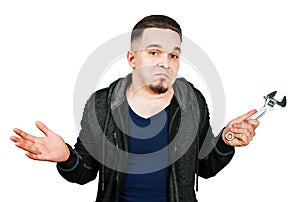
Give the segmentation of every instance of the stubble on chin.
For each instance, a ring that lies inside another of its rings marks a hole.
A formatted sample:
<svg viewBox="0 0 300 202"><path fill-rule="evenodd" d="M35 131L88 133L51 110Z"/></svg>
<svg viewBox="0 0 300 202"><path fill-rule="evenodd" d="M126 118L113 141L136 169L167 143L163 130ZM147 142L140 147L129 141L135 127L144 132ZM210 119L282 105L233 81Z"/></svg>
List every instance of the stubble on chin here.
<svg viewBox="0 0 300 202"><path fill-rule="evenodd" d="M167 92L169 88L164 85L165 82L167 82L163 79L161 79L158 83L154 84L149 84L149 87L152 92L158 94L162 94Z"/></svg>

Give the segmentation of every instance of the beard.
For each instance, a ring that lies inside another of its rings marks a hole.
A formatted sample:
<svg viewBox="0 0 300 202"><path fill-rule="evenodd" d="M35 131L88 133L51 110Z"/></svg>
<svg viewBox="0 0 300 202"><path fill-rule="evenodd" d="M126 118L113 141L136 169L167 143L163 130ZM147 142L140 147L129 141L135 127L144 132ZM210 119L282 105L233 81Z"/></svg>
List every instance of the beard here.
<svg viewBox="0 0 300 202"><path fill-rule="evenodd" d="M167 92L169 88L164 85L165 81L164 79L161 79L158 83L154 84L150 84L149 87L151 91L157 94L162 94Z"/></svg>

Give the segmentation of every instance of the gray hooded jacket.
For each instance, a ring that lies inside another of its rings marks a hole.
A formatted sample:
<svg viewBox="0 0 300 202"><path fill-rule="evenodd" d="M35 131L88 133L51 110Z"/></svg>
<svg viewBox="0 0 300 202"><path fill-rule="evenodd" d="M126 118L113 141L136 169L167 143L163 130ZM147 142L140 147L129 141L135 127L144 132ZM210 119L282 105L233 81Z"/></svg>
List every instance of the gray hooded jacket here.
<svg viewBox="0 0 300 202"><path fill-rule="evenodd" d="M85 184L95 179L99 173L99 184L96 202L118 202L119 190L122 184L126 171L127 160L132 154L128 153L128 104L126 100L126 90L131 81L131 73L127 77L119 79L111 84L110 87L96 91L89 99L86 104L83 114L80 133L74 148L69 145L70 155L68 161L57 163L57 168L60 174L68 181L80 184ZM205 99L201 93L183 78L178 78L173 86L174 95L170 105L169 118L169 144L167 148L169 153L169 165L155 165L145 168L135 170L136 173L143 173L155 171L169 166L168 202L197 202L194 186L196 180L196 190L198 190L198 176L205 178L214 176L229 163L234 154L234 148L225 144L220 136L214 136L210 127L209 120L209 114ZM145 156L145 158L154 159L159 155L159 151Z"/></svg>

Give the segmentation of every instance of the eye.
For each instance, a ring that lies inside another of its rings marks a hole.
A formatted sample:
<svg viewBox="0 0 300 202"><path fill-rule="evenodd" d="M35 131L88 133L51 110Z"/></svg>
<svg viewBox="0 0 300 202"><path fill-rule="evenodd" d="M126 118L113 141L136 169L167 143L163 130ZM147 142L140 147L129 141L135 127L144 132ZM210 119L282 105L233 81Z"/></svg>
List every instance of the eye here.
<svg viewBox="0 0 300 202"><path fill-rule="evenodd" d="M156 56L160 53L159 52L155 50L153 50L149 51L150 54L154 56Z"/></svg>
<svg viewBox="0 0 300 202"><path fill-rule="evenodd" d="M179 56L175 54L171 54L170 57L173 59L178 59L179 57Z"/></svg>

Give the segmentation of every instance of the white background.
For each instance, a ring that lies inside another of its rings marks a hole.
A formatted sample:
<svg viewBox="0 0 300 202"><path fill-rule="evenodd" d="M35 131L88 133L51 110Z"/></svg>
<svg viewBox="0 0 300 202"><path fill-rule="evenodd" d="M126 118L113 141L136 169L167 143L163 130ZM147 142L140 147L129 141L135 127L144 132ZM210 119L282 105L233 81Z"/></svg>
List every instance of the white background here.
<svg viewBox="0 0 300 202"><path fill-rule="evenodd" d="M9 139L15 126L36 135L43 136L33 123L37 120L41 120L71 144L75 143L77 135L73 117L73 92L77 76L85 60L95 49L108 40L120 34L130 31L134 24L143 17L150 14L163 14L171 16L181 24L184 36L194 41L206 52L218 70L223 83L226 99L226 122L254 108L260 108L264 101L262 96L274 90L278 90L278 99L285 94L289 103L284 110L275 111L262 118L255 138L249 146L236 149L236 155L229 165L215 177L207 180L200 179L200 191L196 194L199 201L293 201L299 201L299 183L300 179L298 119L299 79L296 72L300 66L299 54L300 50L300 7L296 0L261 0L243 1L233 0L223 1L219 0L201 1L156 1L80 1L20 1L13 0L0 2L0 86L1 90L0 111L0 182L1 186L0 201L29 201L33 202L70 201L91 202L95 200L97 189L97 180L84 186L68 183L56 171L55 163L41 162L30 160ZM112 80L117 75L111 75Z"/></svg>

